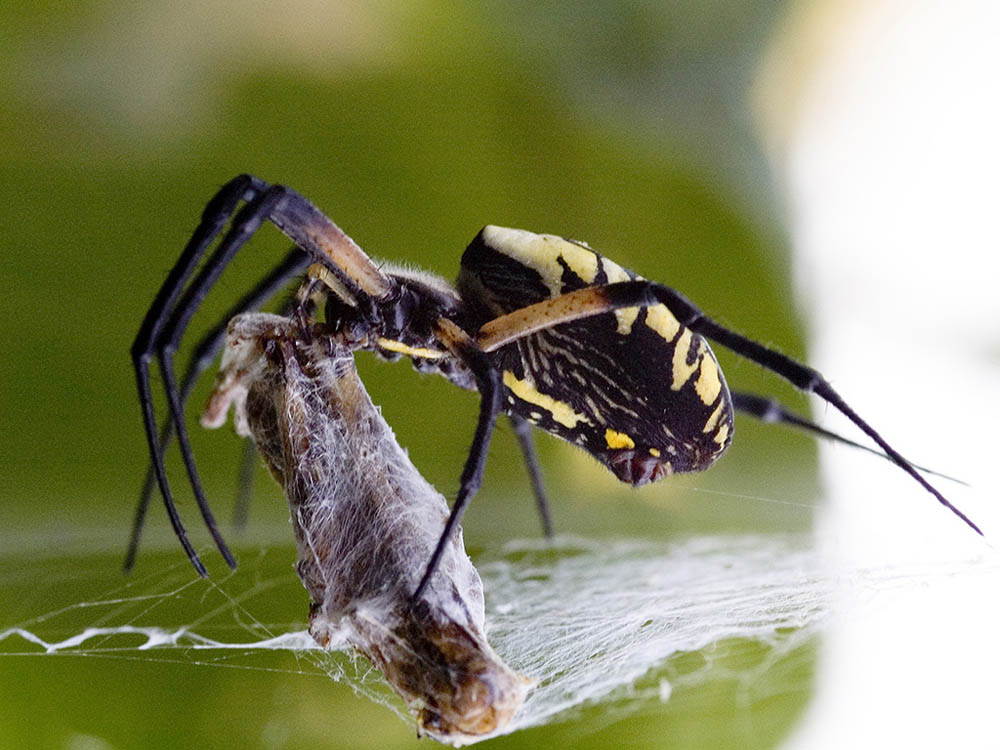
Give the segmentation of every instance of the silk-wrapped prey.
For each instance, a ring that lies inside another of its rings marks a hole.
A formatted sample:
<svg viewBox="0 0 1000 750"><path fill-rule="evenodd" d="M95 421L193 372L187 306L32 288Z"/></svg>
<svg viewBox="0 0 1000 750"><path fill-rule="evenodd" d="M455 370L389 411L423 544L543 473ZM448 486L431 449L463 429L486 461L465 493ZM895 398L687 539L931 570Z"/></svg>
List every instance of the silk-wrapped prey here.
<svg viewBox="0 0 1000 750"><path fill-rule="evenodd" d="M366 391L356 371L351 351L329 336L303 331L296 322L279 316L256 313L234 317L229 326L221 370L201 423L212 428L222 425L231 406L237 433L252 438L270 471L285 490L298 549L297 571L311 598L310 633L323 646L346 640L369 658L416 715L418 731L457 746L495 732L508 724L521 704L530 683L505 665L486 642L483 585L463 546L461 530L453 536L430 583L416 602L411 599L449 515L445 499L416 470Z"/></svg>

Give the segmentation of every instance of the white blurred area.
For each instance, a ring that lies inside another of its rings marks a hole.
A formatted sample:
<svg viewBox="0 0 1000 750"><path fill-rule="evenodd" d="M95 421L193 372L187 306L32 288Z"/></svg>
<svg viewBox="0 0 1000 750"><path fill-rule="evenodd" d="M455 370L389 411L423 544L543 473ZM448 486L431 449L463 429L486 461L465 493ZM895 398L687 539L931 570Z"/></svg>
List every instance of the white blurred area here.
<svg viewBox="0 0 1000 750"><path fill-rule="evenodd" d="M838 605L829 632L822 637L814 700L786 748L1000 748L997 707L1000 696L1000 481L997 470L1000 423L1000 7L996 0L875 0L824 2L801 5L772 50L762 76L761 109L778 174L784 180L799 302L810 328L810 359L857 410L907 457L970 482L970 488L932 477L932 482L984 529L985 542L899 470L845 449L827 445L822 450L826 505L816 531L838 586ZM851 435L853 431L828 408L817 416Z"/></svg>

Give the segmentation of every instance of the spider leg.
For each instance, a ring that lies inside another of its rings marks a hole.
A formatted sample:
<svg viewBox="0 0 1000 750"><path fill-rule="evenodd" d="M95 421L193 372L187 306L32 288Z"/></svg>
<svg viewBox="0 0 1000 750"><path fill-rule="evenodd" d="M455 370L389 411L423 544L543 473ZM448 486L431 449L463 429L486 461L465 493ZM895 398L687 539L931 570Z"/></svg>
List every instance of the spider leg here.
<svg viewBox="0 0 1000 750"><path fill-rule="evenodd" d="M146 433L154 468L174 530L200 575L208 574L187 538L173 502L156 433L149 381L149 361L155 350L162 369L170 416L176 426L179 445L200 512L217 546L230 566L235 568L235 562L220 535L200 483L190 446L174 371L174 355L188 323L206 295L236 253L266 220L272 222L315 260L323 263L351 295L364 315L377 321L376 301L389 300L396 290L392 280L384 276L356 244L303 196L283 186L270 186L250 176L241 176L230 182L210 203L199 226L184 253L158 294L133 347L133 353ZM233 218L229 230L193 281L185 287L197 262L241 199L247 202Z"/></svg>
<svg viewBox="0 0 1000 750"><path fill-rule="evenodd" d="M204 335L195 348L181 382L179 395L182 406L186 403L200 375L212 364L223 345L229 320L239 314L257 309L284 287L289 281L303 272L309 262L309 257L294 246L279 263L230 309L222 317L213 328ZM133 568L144 523L156 478L155 467L151 459L136 508L130 540L122 569L127 572ZM160 431L159 440L159 452L163 455L173 435L174 421L168 416ZM245 475L241 470L241 477Z"/></svg>
<svg viewBox="0 0 1000 750"><path fill-rule="evenodd" d="M284 288L294 279L302 274L309 265L310 259L299 247L293 245L279 262L247 293L236 302L202 338L196 345L186 371L182 380L181 395L186 400L201 374L211 366L224 345L228 326L231 319L241 314L257 310ZM287 304L283 309L287 311Z"/></svg>
<svg viewBox="0 0 1000 750"><path fill-rule="evenodd" d="M188 324L204 298L236 254L266 220L270 220L301 246L311 247L320 257L331 258L333 253L318 241L330 239L314 232L323 222L340 235L333 238L335 242L345 234L302 197L287 188L275 185L269 187L244 206L236 215L227 234L186 290L164 330L163 340L157 347L171 419L175 423L180 451L199 511L217 547L231 569L236 567L236 562L221 536L204 492L191 447L175 376L174 357ZM285 214L288 206L297 206L303 203L312 210L310 214L303 209L290 220ZM361 299L372 299L355 284L352 279L344 284ZM362 252L350 241L350 247Z"/></svg>
<svg viewBox="0 0 1000 750"><path fill-rule="evenodd" d="M199 511L218 549L231 569L236 567L236 562L223 539L206 498L195 463L183 414L183 409L175 373L174 358L188 324L209 290L238 251L258 229L272 209L284 197L280 189L270 187L245 205L236 215L229 231L185 292L164 330L163 339L158 343L157 352L166 392L170 418L175 425L181 454Z"/></svg>
<svg viewBox="0 0 1000 750"><path fill-rule="evenodd" d="M725 327L708 317L695 305L677 291L654 282L636 280L585 288L543 301L500 317L482 326L475 339L484 351L491 351L509 342L554 325L626 307L665 305L678 322L692 331L714 341L787 380L800 389L818 396L842 413L877 444L891 460L976 532L983 535L978 526L948 500L919 473L917 469L851 408L818 371Z"/></svg>
<svg viewBox="0 0 1000 750"><path fill-rule="evenodd" d="M417 602L426 588L436 569L447 545L451 540L469 502L480 486L487 456L489 445L502 404L502 387L499 373L491 364L485 354L465 332L451 321L441 318L437 325L437 334L440 340L455 354L463 359L475 377L481 397L479 418L470 451L461 475L459 490L444 528L419 584L413 594L410 601Z"/></svg>
<svg viewBox="0 0 1000 750"><path fill-rule="evenodd" d="M281 187L284 197L274 208L268 217L283 233L331 271L340 283L342 290L346 290L357 304L366 319L376 321L379 317L375 307L376 301L386 301L397 292L397 285L379 269L356 243L307 199L289 188ZM341 288L335 292L341 295Z"/></svg>
<svg viewBox="0 0 1000 750"><path fill-rule="evenodd" d="M208 246L220 231L240 200L248 200L257 194L263 183L247 175L241 175L227 183L210 201L204 210L201 221L155 298L142 323L131 349L131 355L135 372L144 427L156 478L163 494L165 507L173 529L192 563L200 575L207 576L207 572L188 538L170 493L157 434L150 381L150 362L154 353L154 346L177 299Z"/></svg>
<svg viewBox="0 0 1000 750"><path fill-rule="evenodd" d="M735 410L769 424L786 424L814 434L827 440L867 452L884 459L891 460L885 453L861 444L829 430L804 417L789 410L777 400L750 393L731 391L732 404ZM911 462L913 466L922 472L940 477L947 480L968 486L965 482L956 478Z"/></svg>
<svg viewBox="0 0 1000 750"><path fill-rule="evenodd" d="M550 510L544 487L531 432L531 426L525 419L510 413L509 418L515 430L532 484L534 494L542 525L544 536L548 538L553 537L553 527Z"/></svg>

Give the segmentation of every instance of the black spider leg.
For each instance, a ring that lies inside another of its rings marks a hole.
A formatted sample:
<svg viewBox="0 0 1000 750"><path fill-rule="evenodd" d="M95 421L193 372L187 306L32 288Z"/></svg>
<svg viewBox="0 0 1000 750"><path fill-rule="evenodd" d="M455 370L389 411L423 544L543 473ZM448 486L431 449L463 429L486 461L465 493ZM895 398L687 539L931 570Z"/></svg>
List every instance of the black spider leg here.
<svg viewBox="0 0 1000 750"><path fill-rule="evenodd" d="M195 568L201 576L207 576L207 572L188 538L170 492L158 440L150 381L150 362L154 354L156 342L160 340L165 326L179 296L206 249L221 230L240 200L251 200L263 187L263 183L247 175L241 175L227 183L207 204L200 223L158 292L141 325L131 350L145 432L155 474L162 493L166 510L174 531Z"/></svg>
<svg viewBox="0 0 1000 750"><path fill-rule="evenodd" d="M531 425L525 419L510 413L509 418L516 433L531 481L533 490L545 537L552 538L553 534L553 527L550 509L547 499L541 474L541 469L537 457L531 432Z"/></svg>
<svg viewBox="0 0 1000 750"><path fill-rule="evenodd" d="M379 319L375 298L358 285L363 282L385 301L397 291L389 279L379 272L364 253L331 221L301 195L284 186L270 185L247 203L232 220L230 228L197 276L188 287L163 331L157 350L161 363L171 419L175 422L180 450L195 497L209 531L230 567L235 567L235 561L222 539L207 503L194 460L179 398L173 364L173 358L188 323L206 295L235 255L265 221L270 221L316 261L322 262L355 300L362 315L374 322ZM335 253L349 263L358 281L334 261ZM164 487L166 482L162 453L155 456L159 463L158 480L162 474ZM203 575L204 566L194 565ZM155 447L155 438L149 441Z"/></svg>
<svg viewBox="0 0 1000 750"><path fill-rule="evenodd" d="M413 594L410 601L417 603L426 588L440 562L445 549L454 534L471 499L480 487L490 442L502 404L502 385L499 372L493 367L486 355L463 333L464 338L448 340L452 331L445 331L441 336L442 340L469 368L476 380L481 398L479 418L470 451L461 475L459 490L445 525L419 584Z"/></svg>
<svg viewBox="0 0 1000 750"><path fill-rule="evenodd" d="M269 187L241 209L233 220L229 231L185 292L164 331L164 340L158 344L157 351L161 365L170 416L176 427L180 451L195 498L207 527L224 559L231 568L236 568L236 562L222 538L208 504L196 467L185 422L174 370L174 357L188 324L208 292L237 252L257 230L279 201L285 197L282 188Z"/></svg>
<svg viewBox="0 0 1000 750"><path fill-rule="evenodd" d="M666 286L646 281L632 281L607 285L600 290L612 309L639 305L646 306L663 303L679 322L694 332L719 343L741 356L784 378L803 391L814 393L842 413L877 444L893 462L909 475L978 534L984 535L977 525L949 501L920 474L917 469L851 408L818 371L725 327L708 317L696 306L680 293Z"/></svg>
<svg viewBox="0 0 1000 750"><path fill-rule="evenodd" d="M861 444L829 430L802 416L791 411L775 399L745 392L731 391L731 398L735 410L769 424L786 424L811 433L828 440L867 452L886 460L892 460L889 456L882 452ZM923 473L934 475L967 486L966 482L943 473L909 462Z"/></svg>
<svg viewBox="0 0 1000 750"><path fill-rule="evenodd" d="M285 286L292 279L302 273L309 264L310 258L294 246L279 263L228 311L212 329L206 333L196 346L181 382L180 391L180 404L185 405L200 375L210 367L224 343L229 320L239 314L257 309ZM136 508L130 539L123 566L125 572L130 571L134 566L142 531L156 479L155 465L151 459ZM159 437L159 451L163 454L173 435L174 421L168 417L161 430ZM255 453L251 448L249 461L252 470Z"/></svg>
<svg viewBox="0 0 1000 750"><path fill-rule="evenodd" d="M235 569L236 562L224 541L209 506L196 468L175 373L174 359L187 326L206 295L237 252L256 231L272 208L283 196L272 187L245 205L236 216L228 233L185 292L164 331L164 336L157 348L167 399L170 418L175 424L182 459L197 503L207 528L230 569Z"/></svg>

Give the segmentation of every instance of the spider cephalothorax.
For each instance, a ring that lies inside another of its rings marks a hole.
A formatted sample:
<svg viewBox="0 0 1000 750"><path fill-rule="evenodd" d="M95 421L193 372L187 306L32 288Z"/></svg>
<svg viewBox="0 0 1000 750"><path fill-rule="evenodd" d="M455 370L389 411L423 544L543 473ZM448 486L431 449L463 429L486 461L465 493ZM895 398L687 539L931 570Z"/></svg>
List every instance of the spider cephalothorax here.
<svg viewBox="0 0 1000 750"><path fill-rule="evenodd" d="M388 359L408 356L419 370L437 372L463 388L479 390L481 401L479 418L448 523L415 595L423 591L481 478L496 417L504 412L512 421L524 452L547 534L550 524L528 423L584 448L624 481L637 486L673 473L707 469L731 442L734 409L767 421L785 422L855 445L788 411L771 399L730 391L706 340L711 340L768 369L841 411L893 461L978 533L978 529L850 407L817 371L718 324L677 291L643 278L600 255L583 242L488 225L465 250L456 287L432 275L374 263L344 232L297 192L244 174L227 183L207 205L201 222L147 313L132 349L152 467L175 531L198 573L207 574L177 515L163 463L163 449L174 428L201 513L226 561L236 564L220 535L200 485L183 420L183 403L197 375L206 368L222 344L225 320L200 343L183 383L175 381L173 358L190 319L227 264L265 220L275 224L296 246L227 316L256 308L305 269L305 277L289 310L306 338L315 326L354 350L371 350ZM153 408L148 366L155 355L161 363L170 416L158 436ZM148 491L139 506L127 565L131 565L148 498ZM197 263L231 218L230 228L196 275Z"/></svg>

